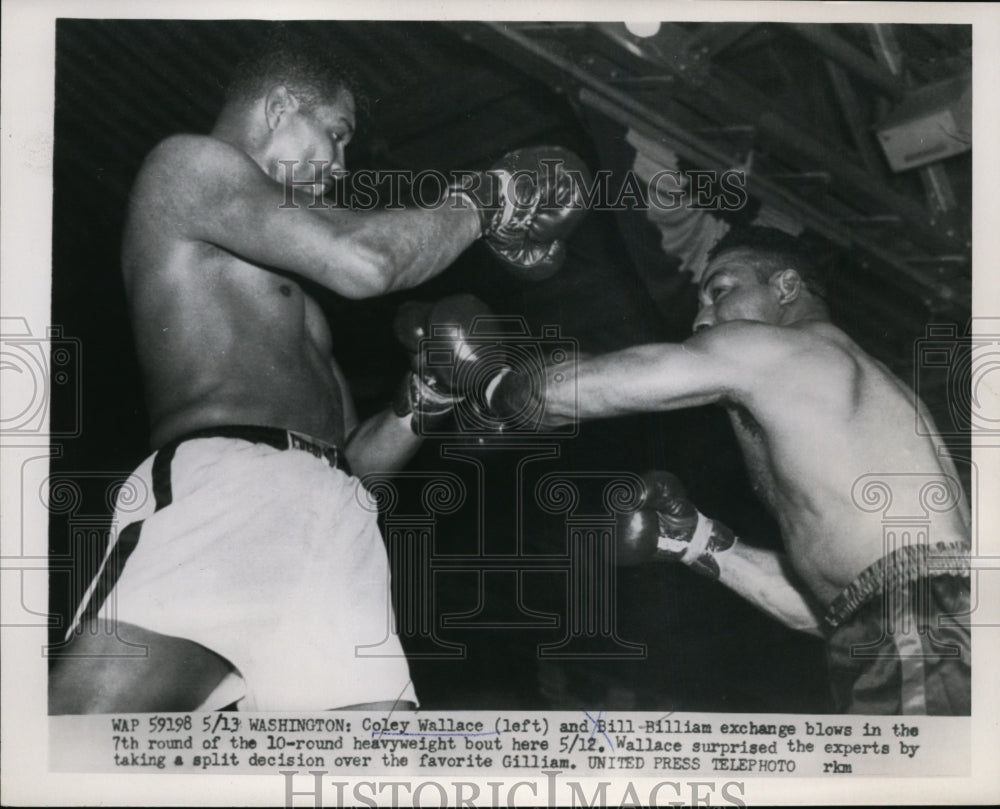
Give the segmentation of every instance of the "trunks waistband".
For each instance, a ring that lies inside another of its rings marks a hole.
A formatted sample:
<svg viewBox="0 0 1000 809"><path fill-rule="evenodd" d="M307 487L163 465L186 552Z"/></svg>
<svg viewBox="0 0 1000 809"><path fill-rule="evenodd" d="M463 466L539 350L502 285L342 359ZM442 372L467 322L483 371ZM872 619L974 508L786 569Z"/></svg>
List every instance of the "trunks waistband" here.
<svg viewBox="0 0 1000 809"><path fill-rule="evenodd" d="M892 552L865 569L830 605L824 617L828 629L834 629L846 621L864 604L881 593L897 590L919 579L945 575L970 576L970 545L963 541L929 544L907 545Z"/></svg>
<svg viewBox="0 0 1000 809"><path fill-rule="evenodd" d="M272 427L252 425L219 425L200 429L187 433L172 440L160 448L160 452L168 448L174 448L187 441L205 438L233 438L268 445L280 450L294 449L305 451L325 461L330 467L339 469L350 475L351 471L349 464L342 450L336 446L296 431Z"/></svg>

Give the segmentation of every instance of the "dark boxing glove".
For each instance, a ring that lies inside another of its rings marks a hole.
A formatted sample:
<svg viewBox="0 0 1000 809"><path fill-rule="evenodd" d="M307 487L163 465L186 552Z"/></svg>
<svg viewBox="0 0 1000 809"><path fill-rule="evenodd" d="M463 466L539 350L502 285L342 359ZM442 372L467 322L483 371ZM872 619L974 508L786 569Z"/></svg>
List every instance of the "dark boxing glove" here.
<svg viewBox="0 0 1000 809"><path fill-rule="evenodd" d="M664 471L651 471L643 475L639 501L634 510L619 513L616 519L617 535L617 563L625 565L638 564L654 560L679 561L689 566L697 572L715 579L719 578L719 567L714 555L733 546L736 538L728 527L702 515L688 498L682 483L675 475Z"/></svg>
<svg viewBox="0 0 1000 809"><path fill-rule="evenodd" d="M444 425L451 417L456 405L466 397L479 381L481 374L477 374L481 345L469 339L476 317L490 314L489 308L477 298L468 294L451 296L433 304L410 302L401 306L394 323L394 331L398 340L410 354L412 368L394 400L394 411L401 417L412 413L411 428L419 435Z"/></svg>
<svg viewBox="0 0 1000 809"><path fill-rule="evenodd" d="M531 418L541 404L541 398L544 394L543 381L532 376L523 369L505 367L491 377L484 389L483 397L487 412L498 421L499 429L503 430L515 426L525 418Z"/></svg>
<svg viewBox="0 0 1000 809"><path fill-rule="evenodd" d="M481 220L481 234L488 247L511 273L522 279L539 280L550 277L561 267L565 259L565 240L586 213L584 188L591 185L588 168L576 154L559 146L524 148L508 154L487 172L466 175L461 183L451 189L452 193L466 194L476 204Z"/></svg>
<svg viewBox="0 0 1000 809"><path fill-rule="evenodd" d="M492 333L488 336L476 335L476 318L492 316L491 310L475 296L466 294L451 296L433 304L405 304L396 317L395 334L410 353L414 378L398 399L398 414L416 413L412 426L418 434L421 421L428 426L437 426L462 403L461 411L476 425L474 429L500 432L556 426L542 423L540 410L544 403L545 369L528 364L514 367L505 343Z"/></svg>
<svg viewBox="0 0 1000 809"><path fill-rule="evenodd" d="M460 399L439 391L426 379L411 370L405 376L398 389L392 405L394 413L400 417L411 416L410 426L415 434L420 435L441 427L451 418L454 408Z"/></svg>

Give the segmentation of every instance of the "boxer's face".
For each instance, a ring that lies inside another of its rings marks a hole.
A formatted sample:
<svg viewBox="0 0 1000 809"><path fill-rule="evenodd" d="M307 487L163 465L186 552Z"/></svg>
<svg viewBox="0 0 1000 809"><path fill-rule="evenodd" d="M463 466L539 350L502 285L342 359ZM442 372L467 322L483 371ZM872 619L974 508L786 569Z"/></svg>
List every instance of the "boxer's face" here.
<svg viewBox="0 0 1000 809"><path fill-rule="evenodd" d="M711 261L706 269L699 294L700 308L693 324L694 332L722 323L738 320L747 320L775 323L780 315L778 296L770 283L761 281L757 269L759 258L751 249L736 248L719 254Z"/></svg>
<svg viewBox="0 0 1000 809"><path fill-rule="evenodd" d="M318 194L331 186L335 177L346 174L345 149L354 133L355 125L355 103L350 91L341 90L332 102L318 105L309 110L292 97L284 113L275 123L268 151L268 170L274 180Z"/></svg>

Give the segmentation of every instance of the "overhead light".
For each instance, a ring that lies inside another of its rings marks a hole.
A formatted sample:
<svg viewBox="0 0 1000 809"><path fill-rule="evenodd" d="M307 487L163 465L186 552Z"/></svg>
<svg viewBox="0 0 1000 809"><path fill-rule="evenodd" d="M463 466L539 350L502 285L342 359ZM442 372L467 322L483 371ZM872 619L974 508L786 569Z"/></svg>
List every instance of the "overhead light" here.
<svg viewBox="0 0 1000 809"><path fill-rule="evenodd" d="M628 31L636 37L645 38L651 37L657 34L660 28L660 22L652 21L645 21L643 22L626 22L625 26Z"/></svg>

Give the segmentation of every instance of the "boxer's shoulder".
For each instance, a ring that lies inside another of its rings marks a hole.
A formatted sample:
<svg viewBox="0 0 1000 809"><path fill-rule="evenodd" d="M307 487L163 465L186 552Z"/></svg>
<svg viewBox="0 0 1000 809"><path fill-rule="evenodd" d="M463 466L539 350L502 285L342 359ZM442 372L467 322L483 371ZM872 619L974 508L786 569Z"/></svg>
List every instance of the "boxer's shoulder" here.
<svg viewBox="0 0 1000 809"><path fill-rule="evenodd" d="M708 353L726 357L758 356L762 358L766 358L795 351L802 342L802 338L788 328L750 320L736 320L718 324L708 329L701 330L688 340L689 344L699 347Z"/></svg>
<svg viewBox="0 0 1000 809"><path fill-rule="evenodd" d="M220 208L220 199L231 199L259 179L260 169L245 152L215 137L200 135L180 134L171 136L160 142L147 156L137 176L130 195L128 229L137 233L151 232L164 235L168 232L177 235L190 234L201 230L205 222L217 216Z"/></svg>
<svg viewBox="0 0 1000 809"><path fill-rule="evenodd" d="M134 193L139 194L153 192L160 196L167 190L184 187L208 189L215 178L230 178L243 172L259 172L258 167L245 152L215 137L193 134L178 134L168 137L156 145L147 156L139 172Z"/></svg>
<svg viewBox="0 0 1000 809"><path fill-rule="evenodd" d="M824 330L802 325L782 326L746 320L725 322L699 332L689 339L688 344L698 349L706 358L713 359L728 374L743 381L751 389L783 375L833 375L839 378L852 372L854 361L850 352L835 335Z"/></svg>
<svg viewBox="0 0 1000 809"><path fill-rule="evenodd" d="M221 139L210 135L187 133L178 133L161 140L150 152L146 160L146 166L169 166L177 168L202 165L205 161L233 159L250 160L245 152Z"/></svg>
<svg viewBox="0 0 1000 809"><path fill-rule="evenodd" d="M750 320L736 320L715 326L705 331L705 335L722 347L730 347L734 350L754 350L765 349L773 351L795 352L828 349L841 350L850 341L846 334L828 321L800 321L782 325Z"/></svg>

